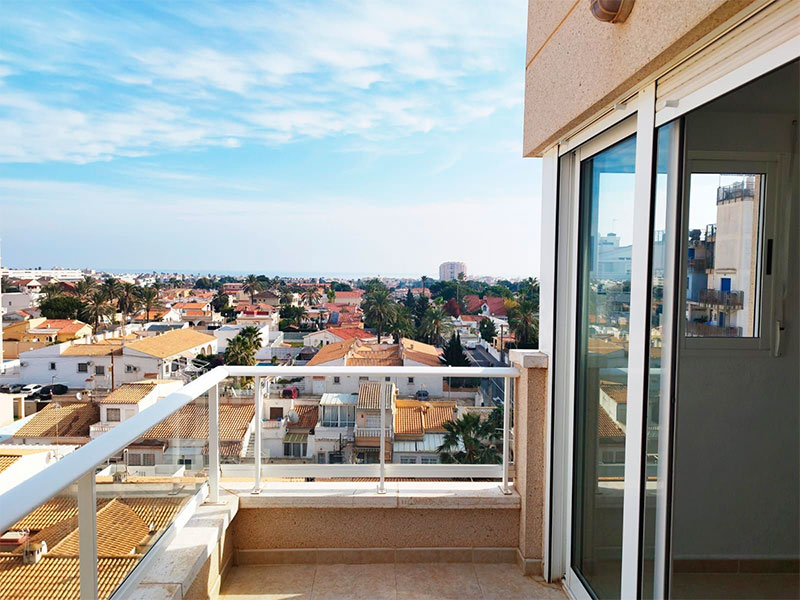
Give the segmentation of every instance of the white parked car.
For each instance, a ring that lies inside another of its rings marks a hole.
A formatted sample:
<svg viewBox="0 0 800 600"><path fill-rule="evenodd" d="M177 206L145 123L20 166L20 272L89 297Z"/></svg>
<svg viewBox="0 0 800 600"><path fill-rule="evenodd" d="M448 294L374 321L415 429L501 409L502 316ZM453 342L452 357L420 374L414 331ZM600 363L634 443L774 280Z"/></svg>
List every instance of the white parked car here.
<svg viewBox="0 0 800 600"><path fill-rule="evenodd" d="M31 398L35 398L37 394L42 388L43 386L39 384L28 384L22 388L21 393L24 394L26 399Z"/></svg>

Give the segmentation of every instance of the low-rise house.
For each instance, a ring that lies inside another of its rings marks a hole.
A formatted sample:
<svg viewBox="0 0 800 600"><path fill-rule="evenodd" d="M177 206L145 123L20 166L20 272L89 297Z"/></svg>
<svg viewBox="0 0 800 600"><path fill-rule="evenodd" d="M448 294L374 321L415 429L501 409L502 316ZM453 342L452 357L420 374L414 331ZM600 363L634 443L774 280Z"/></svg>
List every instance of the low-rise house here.
<svg viewBox="0 0 800 600"><path fill-rule="evenodd" d="M134 416L160 399L177 390L184 384L182 380L152 380L124 384L118 387L107 396L97 400L100 410L100 418L99 422L90 426L90 437L94 439L124 421Z"/></svg>
<svg viewBox="0 0 800 600"><path fill-rule="evenodd" d="M315 432L315 446L316 462L332 464L352 462L352 445L355 439L354 432L358 399L358 394L327 393L322 395L319 404L319 419Z"/></svg>
<svg viewBox="0 0 800 600"><path fill-rule="evenodd" d="M72 389L112 389L115 383L113 365L121 358L123 340L112 338L96 343L81 343L67 342L20 353L20 382L42 384L61 383Z"/></svg>
<svg viewBox="0 0 800 600"><path fill-rule="evenodd" d="M252 297L253 302L257 304L262 304L273 307L280 307L280 296L271 290L264 290L254 294ZM250 294L245 294L245 299L250 300L251 299Z"/></svg>
<svg viewBox="0 0 800 600"><path fill-rule="evenodd" d="M321 306L328 312L328 322L329 326L338 327L362 327L363 313L360 307L352 304L342 303L325 303Z"/></svg>
<svg viewBox="0 0 800 600"><path fill-rule="evenodd" d="M393 383L387 382L364 382L359 385L356 408L356 418L354 430L354 447L353 451L357 462L362 463L375 463L380 462L381 414L383 410L383 421L385 429L385 450L386 462L391 462L393 437L392 416L393 406L397 396L397 389Z"/></svg>
<svg viewBox="0 0 800 600"><path fill-rule="evenodd" d="M23 278L25 279L10 280L10 285L18 288L20 292L27 294L31 294L38 298L43 282L35 278Z"/></svg>
<svg viewBox="0 0 800 600"><path fill-rule="evenodd" d="M347 304L360 307L365 290L357 289L351 291L336 291L335 300L335 304Z"/></svg>
<svg viewBox="0 0 800 600"><path fill-rule="evenodd" d="M210 302L206 301L196 301L192 302L177 302L170 307L179 313L182 321L188 322L194 325L202 325L214 320L215 318L212 307Z"/></svg>
<svg viewBox="0 0 800 600"><path fill-rule="evenodd" d="M35 303L35 299L32 294L23 292L2 292L2 308L9 314L15 313L20 310L32 307Z"/></svg>
<svg viewBox="0 0 800 600"><path fill-rule="evenodd" d="M3 340L29 342L45 342L50 343L63 342L84 337L92 334L92 327L86 323L73 319L48 319L41 316L10 325L3 329Z"/></svg>
<svg viewBox="0 0 800 600"><path fill-rule="evenodd" d="M473 294L469 294L464 296L466 312L471 313L479 312L481 315L506 319L507 315L505 304L505 299L501 297L494 297L488 296L481 298Z"/></svg>
<svg viewBox="0 0 800 600"><path fill-rule="evenodd" d="M377 341L376 335L359 327L333 327L306 334L303 338L303 343L310 347L321 346L352 339L359 339L363 341Z"/></svg>
<svg viewBox="0 0 800 600"><path fill-rule="evenodd" d="M294 403L292 408L285 421L286 430L283 440L283 457L297 459L312 459L315 455L315 431L319 418L319 403L305 400L300 403Z"/></svg>
<svg viewBox="0 0 800 600"><path fill-rule="evenodd" d="M250 305L239 305L236 309L236 324L261 326L266 325L273 331L278 331L279 317L279 311L273 307L265 305L260 305L256 306Z"/></svg>
<svg viewBox="0 0 800 600"><path fill-rule="evenodd" d="M7 444L0 444L0 495L11 488L52 464L60 458L74 450L78 446L70 445L46 445L26 446Z"/></svg>
<svg viewBox="0 0 800 600"><path fill-rule="evenodd" d="M269 345L270 329L268 325L262 324L251 325L234 323L223 325L214 329L208 330L208 333L216 338L218 343L217 350L220 353L224 353L227 348L230 341L239 334L244 327L250 326L255 327L259 330L261 343L257 350Z"/></svg>
<svg viewBox="0 0 800 600"><path fill-rule="evenodd" d="M435 464L439 462L439 455L438 448L443 444L445 432L444 424L453 420L457 413L457 402L423 402L414 400L396 399L394 405L393 419L394 431L393 462L404 464Z"/></svg>
<svg viewBox="0 0 800 600"><path fill-rule="evenodd" d="M192 402L179 410L148 431L133 445L128 448L126 454L127 464L139 464L144 466L173 465L181 465L188 471L202 470L208 463L208 406L204 403ZM244 457L253 427L255 409L252 403L231 403L219 402L219 434L221 459L227 462L236 461Z"/></svg>
<svg viewBox="0 0 800 600"><path fill-rule="evenodd" d="M210 355L217 353L218 343L216 337L190 329L176 329L160 335L141 339L127 344L122 349L122 357L115 369L117 384L139 380L143 378L165 378L178 377L191 360L199 354Z"/></svg>
<svg viewBox="0 0 800 600"><path fill-rule="evenodd" d="M366 342L354 338L339 342L335 342L321 347L318 353L308 362L306 366L382 366L386 367L405 366L427 366L434 367L443 365L439 350L433 346L403 337L399 344L387 343L378 344ZM331 393L356 393L360 383L368 380L377 381L391 381L403 396L414 396L418 390L426 390L431 397L441 397L443 393L443 377L436 376L372 377L340 375L342 376L306 376L305 386L315 394Z"/></svg>
<svg viewBox="0 0 800 600"><path fill-rule="evenodd" d="M154 308L149 311L143 310L136 315L133 319L136 322L155 322L178 323L182 321L180 312L174 308L171 307L167 308Z"/></svg>

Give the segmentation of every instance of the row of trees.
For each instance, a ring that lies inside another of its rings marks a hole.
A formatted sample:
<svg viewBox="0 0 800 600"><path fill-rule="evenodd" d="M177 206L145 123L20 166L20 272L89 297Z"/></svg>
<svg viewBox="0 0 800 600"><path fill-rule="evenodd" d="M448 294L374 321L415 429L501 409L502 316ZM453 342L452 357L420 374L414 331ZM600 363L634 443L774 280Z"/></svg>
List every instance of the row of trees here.
<svg viewBox="0 0 800 600"><path fill-rule="evenodd" d="M117 312L122 313L122 322L126 324L128 316L144 310L149 320L151 312L162 307L156 286L141 287L128 282L124 282L112 277L101 282L91 277L86 277L76 283L74 289L69 292L58 283L48 283L42 286L44 297L39 306L42 316L53 319L78 319L91 324L96 330L105 319L112 319Z"/></svg>

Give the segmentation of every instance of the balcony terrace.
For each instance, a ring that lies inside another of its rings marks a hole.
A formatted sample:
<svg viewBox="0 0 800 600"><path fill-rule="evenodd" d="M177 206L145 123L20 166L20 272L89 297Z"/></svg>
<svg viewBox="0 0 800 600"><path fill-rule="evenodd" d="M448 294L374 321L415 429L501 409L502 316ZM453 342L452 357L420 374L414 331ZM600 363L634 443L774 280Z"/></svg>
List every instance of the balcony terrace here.
<svg viewBox="0 0 800 600"><path fill-rule="evenodd" d="M546 357L535 351L512 351L513 366L497 368L406 367L218 367L113 428L1 496L3 531L15 531L30 522L29 532L46 530L45 524L31 521L31 515L53 515L53 506L68 506L54 524L73 536L76 555L62 580L36 585L46 597L81 598L236 598L246 595L270 597L367 597L562 598L561 588L541 581L543 551ZM494 377L505 380L502 428L496 440L502 456L501 464L402 464L390 461L393 427L355 428L355 438L375 440L380 460L373 464L317 464L269 461L262 444L285 425L263 418L263 402L256 401L254 419L242 431L262 430L262 435L250 435L234 450L244 457L241 446L253 438L253 462L224 460L230 434L219 400L221 384L233 377L255 377L254 399L267 397L274 376L323 376L335 374L372 377L449 376L464 378ZM145 435L165 428L188 404L207 402L196 414L207 417L208 444L198 447L181 441L165 451L180 464L180 469L153 469L150 477L113 461ZM12 591L56 566L64 542L57 534L45 534L52 542L32 564L25 563L28 544L0 564L0 590ZM121 526L111 527L107 508L112 501ZM139 531L129 541L117 539L123 531Z"/></svg>

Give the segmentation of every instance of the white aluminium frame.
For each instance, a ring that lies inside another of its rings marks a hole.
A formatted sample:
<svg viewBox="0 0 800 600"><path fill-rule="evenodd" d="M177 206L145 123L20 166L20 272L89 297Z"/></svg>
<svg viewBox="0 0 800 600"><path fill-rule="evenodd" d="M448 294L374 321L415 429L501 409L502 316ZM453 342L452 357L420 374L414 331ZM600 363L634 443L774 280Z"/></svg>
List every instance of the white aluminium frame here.
<svg viewBox="0 0 800 600"><path fill-rule="evenodd" d="M626 137L624 121L635 112L637 140L631 294L631 316L628 390L632 401L628 401L623 524L622 598L639 598L641 589L642 533L643 453L648 377L649 314L652 196L656 128L799 57L800 53L800 34L789 43L783 44L681 98L656 106L656 81L650 83L544 154L543 166L542 259L541 279L543 287L540 347L552 356L548 411L550 467L547 473L545 531L549 538L545 547L543 570L548 581L564 577L568 589L576 598L591 597L571 568L572 480L576 318L577 314L578 199L580 159L592 155ZM669 532L670 483L662 478L671 475L668 464L659 467L655 540L655 594L667 592ZM661 428L659 453L668 461L672 448L670 416L674 378L673 357L668 353L661 365ZM667 217L672 226L682 193L676 198L668 196ZM678 295L669 294L664 296L664 312L674 317ZM677 256L674 250L665 254L667 274L675 274ZM682 161L670 158L672 166L682 165Z"/></svg>

